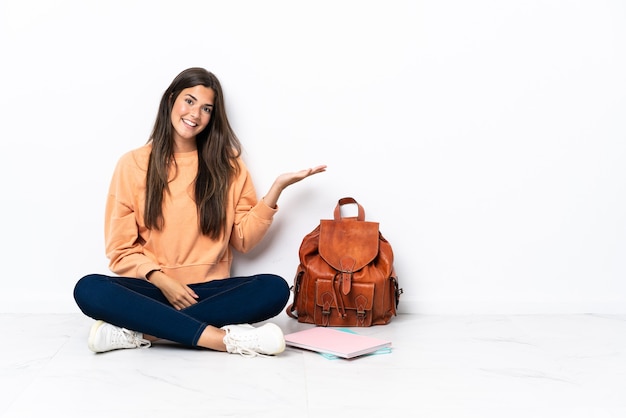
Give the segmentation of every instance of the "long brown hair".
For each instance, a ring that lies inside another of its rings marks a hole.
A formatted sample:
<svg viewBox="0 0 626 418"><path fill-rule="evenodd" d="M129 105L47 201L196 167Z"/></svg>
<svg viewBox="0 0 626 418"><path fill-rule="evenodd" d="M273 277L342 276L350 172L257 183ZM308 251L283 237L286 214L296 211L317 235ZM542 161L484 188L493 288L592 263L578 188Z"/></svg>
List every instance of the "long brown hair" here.
<svg viewBox="0 0 626 418"><path fill-rule="evenodd" d="M216 239L224 232L226 217L227 194L231 179L238 173L239 167L236 160L241 154L241 144L230 125L226 114L223 94L220 82L214 74L202 68L193 67L182 71L172 82L163 94L151 136L148 142L152 141L152 148L146 178L146 200L144 217L147 228L161 230L165 224L162 208L164 192L169 192L168 181L170 164L176 164L174 157L173 127L171 123L171 110L176 99L182 90L199 85L212 89L215 95L211 117L208 125L196 138L198 157L198 172L196 177L194 194L199 217L199 226L203 234Z"/></svg>

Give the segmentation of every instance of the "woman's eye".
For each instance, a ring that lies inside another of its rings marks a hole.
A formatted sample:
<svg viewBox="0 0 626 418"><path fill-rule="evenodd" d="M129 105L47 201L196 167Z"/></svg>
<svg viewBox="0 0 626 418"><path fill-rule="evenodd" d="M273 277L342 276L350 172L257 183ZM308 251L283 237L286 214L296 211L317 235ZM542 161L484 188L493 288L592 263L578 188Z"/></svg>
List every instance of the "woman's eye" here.
<svg viewBox="0 0 626 418"><path fill-rule="evenodd" d="M204 107L203 110L205 112L209 114L211 113L212 109L213 108L206 106L208 107Z"/></svg>
<svg viewBox="0 0 626 418"><path fill-rule="evenodd" d="M187 98L185 98L185 102L190 105L193 103L191 99Z"/></svg>

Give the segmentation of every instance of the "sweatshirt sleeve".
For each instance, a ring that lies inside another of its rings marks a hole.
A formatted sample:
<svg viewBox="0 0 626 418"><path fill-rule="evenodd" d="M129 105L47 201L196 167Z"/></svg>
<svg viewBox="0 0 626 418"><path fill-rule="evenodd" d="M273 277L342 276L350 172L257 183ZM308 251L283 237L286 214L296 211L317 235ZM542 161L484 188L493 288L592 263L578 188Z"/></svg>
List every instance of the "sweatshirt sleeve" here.
<svg viewBox="0 0 626 418"><path fill-rule="evenodd" d="M159 265L144 254L143 248L144 240L138 225L142 224L143 214L138 212L138 199L142 199L145 188L145 172L140 169L137 155L131 153L121 158L117 165L113 174L105 207L105 242L106 254L109 259L109 267L114 273L124 276L142 278L151 270L159 269Z"/></svg>
<svg viewBox="0 0 626 418"><path fill-rule="evenodd" d="M252 179L244 163L239 161L241 169L240 175L234 183L232 193L234 209L234 224L230 239L230 243L232 247L241 252L245 253L251 250L260 242L267 232L272 223L274 215L278 212L278 207L272 208L265 204L264 199L258 200Z"/></svg>

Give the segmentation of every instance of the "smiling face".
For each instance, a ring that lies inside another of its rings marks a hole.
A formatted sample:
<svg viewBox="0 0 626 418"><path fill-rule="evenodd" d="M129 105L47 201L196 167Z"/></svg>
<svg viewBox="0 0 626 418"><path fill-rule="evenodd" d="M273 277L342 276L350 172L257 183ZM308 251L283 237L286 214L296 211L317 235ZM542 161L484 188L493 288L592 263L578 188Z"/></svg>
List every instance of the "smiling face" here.
<svg viewBox="0 0 626 418"><path fill-rule="evenodd" d="M178 95L172 107L171 114L171 121L174 132L174 152L181 152L192 151L196 149L196 136L206 128L209 122L214 105L215 94L213 90L201 85L183 89Z"/></svg>

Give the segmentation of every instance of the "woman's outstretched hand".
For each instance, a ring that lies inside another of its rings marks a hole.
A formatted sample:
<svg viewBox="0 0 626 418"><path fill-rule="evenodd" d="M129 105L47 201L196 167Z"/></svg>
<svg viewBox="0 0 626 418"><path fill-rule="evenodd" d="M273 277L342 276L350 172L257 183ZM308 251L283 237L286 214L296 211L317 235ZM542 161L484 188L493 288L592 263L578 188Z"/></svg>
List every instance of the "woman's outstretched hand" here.
<svg viewBox="0 0 626 418"><path fill-rule="evenodd" d="M304 179L305 178L318 173L326 171L326 165L321 165L316 167L302 170L296 172L290 173L285 173L277 177L275 184L283 190L288 186Z"/></svg>
<svg viewBox="0 0 626 418"><path fill-rule="evenodd" d="M264 202L271 207L276 207L277 202L280 195L285 188L306 178L312 175L326 171L326 165L320 165L315 167L294 172L281 174L277 177L269 191L264 198Z"/></svg>

